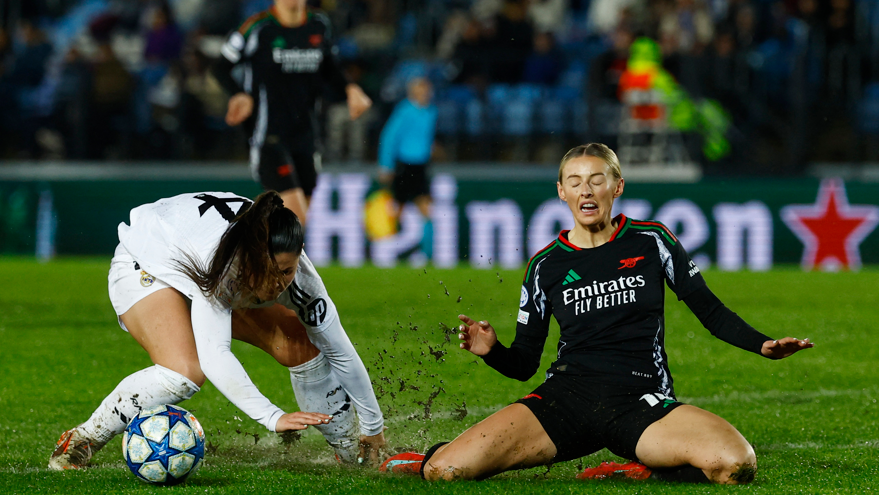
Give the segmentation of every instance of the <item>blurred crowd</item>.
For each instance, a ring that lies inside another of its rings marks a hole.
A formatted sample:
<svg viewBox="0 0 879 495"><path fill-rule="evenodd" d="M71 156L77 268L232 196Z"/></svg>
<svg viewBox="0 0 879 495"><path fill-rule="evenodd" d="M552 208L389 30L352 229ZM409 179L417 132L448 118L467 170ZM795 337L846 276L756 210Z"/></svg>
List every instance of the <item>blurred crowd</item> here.
<svg viewBox="0 0 879 495"><path fill-rule="evenodd" d="M621 120L620 79L627 68L633 41L644 36L658 43L663 67L692 98L717 100L732 121L727 133L734 152L726 161L756 163L770 172L794 173L809 161L879 160L879 0L317 0L308 3L327 12L334 26L339 58L349 77L363 88L377 104L364 118L350 123L341 103L328 95L319 107L326 160L374 161L377 137L393 105L404 97L406 84L412 77L428 77L434 84L439 112L438 139L447 160L555 160L567 146L595 139L616 145ZM227 97L208 71L227 34L250 15L272 6L271 0L0 0L0 158L13 159L209 160L247 157L244 133L223 123ZM699 152L684 135L681 140L694 157Z"/></svg>

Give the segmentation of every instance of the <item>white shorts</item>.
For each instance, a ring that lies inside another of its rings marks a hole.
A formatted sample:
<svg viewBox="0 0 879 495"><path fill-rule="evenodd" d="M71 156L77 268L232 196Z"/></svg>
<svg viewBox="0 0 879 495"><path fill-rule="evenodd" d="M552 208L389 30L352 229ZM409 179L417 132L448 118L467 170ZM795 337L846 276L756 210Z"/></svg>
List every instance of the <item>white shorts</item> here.
<svg viewBox="0 0 879 495"><path fill-rule="evenodd" d="M143 270L123 246L119 244L112 259L108 277L108 286L110 300L118 317L125 313L136 303L152 293L170 286ZM122 329L128 331L128 330L119 318L118 323Z"/></svg>

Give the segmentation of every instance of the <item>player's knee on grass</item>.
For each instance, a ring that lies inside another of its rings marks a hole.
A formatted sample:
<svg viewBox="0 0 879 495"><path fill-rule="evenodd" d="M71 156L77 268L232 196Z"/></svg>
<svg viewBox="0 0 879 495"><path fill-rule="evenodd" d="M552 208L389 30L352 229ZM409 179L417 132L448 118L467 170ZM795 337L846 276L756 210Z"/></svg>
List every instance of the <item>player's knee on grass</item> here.
<svg viewBox="0 0 879 495"><path fill-rule="evenodd" d="M424 479L430 481L441 481L466 480L474 478L473 473L466 469L457 465L455 461L445 454L445 450L435 454L428 459L423 470Z"/></svg>
<svg viewBox="0 0 879 495"><path fill-rule="evenodd" d="M756 474L757 468L756 456L752 447L746 443L742 446L739 446L726 449L711 465L709 469L709 478L716 483L725 484L746 484L752 482Z"/></svg>

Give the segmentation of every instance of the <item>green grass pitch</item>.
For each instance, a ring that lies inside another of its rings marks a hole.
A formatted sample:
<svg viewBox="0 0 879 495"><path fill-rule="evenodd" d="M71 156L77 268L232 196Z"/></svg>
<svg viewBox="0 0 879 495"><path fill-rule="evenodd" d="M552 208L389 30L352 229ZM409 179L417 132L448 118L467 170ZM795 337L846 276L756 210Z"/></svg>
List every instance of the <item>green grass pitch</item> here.
<svg viewBox="0 0 879 495"><path fill-rule="evenodd" d="M201 469L187 484L170 489L177 493L546 493L648 493L652 494L739 493L872 493L879 490L879 382L876 377L879 354L879 274L874 267L855 273L804 273L793 267L765 273L705 273L710 286L728 306L766 334L814 339L816 347L779 362L766 360L714 339L669 291L667 349L679 399L719 414L734 424L756 448L759 470L754 484L738 487L621 481L579 482L573 478L580 468L615 458L606 451L552 467L510 472L487 481L427 484L416 478L380 474L375 470L337 466L321 437L312 431L290 445L243 415L208 383L194 398L180 405L194 412L206 429L210 450ZM150 364L146 353L117 325L106 292L108 259L67 259L41 264L29 259L0 258L0 491L5 494L62 493L161 493L164 489L139 482L124 466L118 437L94 457L94 467L81 472L49 472L45 465L60 432L83 421L121 378ZM349 332L370 372L387 420L389 442L394 449L423 449L439 440L450 440L472 424L538 386L543 371L526 383L508 380L458 348L453 334L449 342L443 325L453 326L460 312L492 321L505 344L513 340L521 271L351 268L328 267L320 270ZM236 342L233 349L263 393L289 412L296 409L287 371L258 350ZM557 328L550 332L542 369L550 363L558 336Z"/></svg>

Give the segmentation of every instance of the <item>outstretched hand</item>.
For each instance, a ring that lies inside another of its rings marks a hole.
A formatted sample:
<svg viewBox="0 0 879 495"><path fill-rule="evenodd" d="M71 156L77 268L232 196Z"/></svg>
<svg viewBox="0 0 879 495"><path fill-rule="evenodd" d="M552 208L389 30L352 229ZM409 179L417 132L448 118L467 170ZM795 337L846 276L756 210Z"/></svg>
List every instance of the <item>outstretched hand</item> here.
<svg viewBox="0 0 879 495"><path fill-rule="evenodd" d="M785 337L784 339L772 340L767 341L763 344L761 352L764 356L776 359L781 359L789 356L801 350L814 347L814 345L808 338L801 340L790 337Z"/></svg>
<svg viewBox="0 0 879 495"><path fill-rule="evenodd" d="M498 341L495 331L491 325L485 320L477 322L465 315L459 315L459 320L465 323L458 327L459 332L458 337L462 342L459 347L472 353L478 356L485 356Z"/></svg>
<svg viewBox="0 0 879 495"><path fill-rule="evenodd" d="M293 430L303 430L312 425L327 424L332 420L332 416L326 415L327 414L304 412L297 412L284 414L278 421L276 425L275 431L279 433L284 431Z"/></svg>

